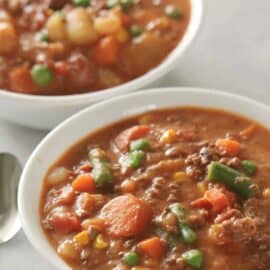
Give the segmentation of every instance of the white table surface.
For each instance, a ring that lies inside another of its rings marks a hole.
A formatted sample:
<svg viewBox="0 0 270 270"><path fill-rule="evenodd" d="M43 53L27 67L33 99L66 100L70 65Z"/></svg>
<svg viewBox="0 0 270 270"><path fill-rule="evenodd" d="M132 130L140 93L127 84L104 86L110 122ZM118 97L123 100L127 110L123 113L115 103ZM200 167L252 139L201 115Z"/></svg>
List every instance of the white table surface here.
<svg viewBox="0 0 270 270"><path fill-rule="evenodd" d="M270 7L270 0L264 0L256 1L252 0L205 0L205 16L201 31L193 45L179 62L177 68L165 77L161 82L161 86L176 86L180 85L189 86L195 86L219 89L242 94L262 101L270 104L270 19L269 15ZM0 270L48 270L50 268L42 258L35 252L26 239L24 234L21 230L10 242L0 246ZM23 164L33 149L44 136L46 132L33 130L0 121L0 151L9 151L16 154Z"/></svg>

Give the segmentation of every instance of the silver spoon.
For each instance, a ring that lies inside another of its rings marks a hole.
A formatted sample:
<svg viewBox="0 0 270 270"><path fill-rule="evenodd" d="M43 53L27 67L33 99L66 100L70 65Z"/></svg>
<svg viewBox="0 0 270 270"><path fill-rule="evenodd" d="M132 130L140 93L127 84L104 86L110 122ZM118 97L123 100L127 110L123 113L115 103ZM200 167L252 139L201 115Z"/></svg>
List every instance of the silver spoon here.
<svg viewBox="0 0 270 270"><path fill-rule="evenodd" d="M5 242L11 239L19 230L21 226L18 214L17 201L17 189L19 180L22 170L22 168L16 157L8 153L0 153L0 244Z"/></svg>

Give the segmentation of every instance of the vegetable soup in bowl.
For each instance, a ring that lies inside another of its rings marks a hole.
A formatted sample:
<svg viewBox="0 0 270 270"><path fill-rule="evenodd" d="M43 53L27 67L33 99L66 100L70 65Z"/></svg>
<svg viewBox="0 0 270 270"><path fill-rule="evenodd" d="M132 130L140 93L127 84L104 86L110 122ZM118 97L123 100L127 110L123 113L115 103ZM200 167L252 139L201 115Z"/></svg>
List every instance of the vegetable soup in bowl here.
<svg viewBox="0 0 270 270"><path fill-rule="evenodd" d="M54 107L71 107L70 110L76 110L74 106L78 107L117 94L137 89L155 80L170 70L178 58L196 34L201 20L202 7L201 0L164 0L160 1L148 0L80 0L12 1L0 0L0 40L6 40L0 44L0 84L1 94L11 100L19 98L21 102L21 107L25 107L24 102L37 101L45 111L51 100ZM56 116L54 120L46 120L50 123L54 121L61 117L62 112L55 113L56 109L52 111ZM33 123L34 126L53 125L40 123ZM12 118L11 114L6 113L7 117ZM30 104L32 115L34 110ZM30 121L26 118L23 122ZM41 116L40 122L44 121Z"/></svg>
<svg viewBox="0 0 270 270"><path fill-rule="evenodd" d="M57 269L125 270L178 269L188 270L192 269L269 270L269 226L270 184L268 179L270 171L268 161L270 154L268 121L269 107L246 98L215 91L188 88L172 89L168 88L131 94L94 105L67 120L48 135L32 154L24 170L19 187L19 209L23 227L28 238L44 257Z"/></svg>

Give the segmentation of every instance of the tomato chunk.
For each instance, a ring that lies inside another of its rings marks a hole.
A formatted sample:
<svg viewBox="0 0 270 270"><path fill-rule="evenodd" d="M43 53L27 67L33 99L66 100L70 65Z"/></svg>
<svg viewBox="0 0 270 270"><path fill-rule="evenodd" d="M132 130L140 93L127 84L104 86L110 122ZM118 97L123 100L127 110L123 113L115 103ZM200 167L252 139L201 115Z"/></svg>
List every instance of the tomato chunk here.
<svg viewBox="0 0 270 270"><path fill-rule="evenodd" d="M105 220L107 227L108 232L111 236L118 237L127 237L136 236L144 232L150 223L151 222L152 212L149 204L142 200L135 197L135 196L129 194L127 195L123 195L115 198L106 204L101 211L101 215Z"/></svg>

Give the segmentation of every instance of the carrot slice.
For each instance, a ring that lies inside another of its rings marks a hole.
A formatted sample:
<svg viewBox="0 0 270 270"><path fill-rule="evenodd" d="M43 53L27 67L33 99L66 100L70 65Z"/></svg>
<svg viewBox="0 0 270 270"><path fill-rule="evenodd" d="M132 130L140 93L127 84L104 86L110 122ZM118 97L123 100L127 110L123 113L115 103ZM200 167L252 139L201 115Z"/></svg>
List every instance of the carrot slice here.
<svg viewBox="0 0 270 270"><path fill-rule="evenodd" d="M116 63L118 59L119 46L115 37L111 36L107 36L101 39L93 50L93 57L96 61L98 63L101 65L105 66L112 65Z"/></svg>
<svg viewBox="0 0 270 270"><path fill-rule="evenodd" d="M101 212L101 216L105 221L107 228L108 232L111 236L118 237L129 237L136 236L140 234L146 230L151 221L152 213L150 206L145 201L141 200L130 194L126 194L115 198L108 202L103 208Z"/></svg>
<svg viewBox="0 0 270 270"><path fill-rule="evenodd" d="M225 151L228 155L233 156L237 156L239 154L240 150L240 143L238 141L229 139L218 139L215 144L218 149L222 151Z"/></svg>
<svg viewBox="0 0 270 270"><path fill-rule="evenodd" d="M204 196L211 204L213 209L216 213L220 212L225 208L229 206L230 204L228 197L222 192L218 189L214 188L213 189L206 191Z"/></svg>
<svg viewBox="0 0 270 270"><path fill-rule="evenodd" d="M197 199L191 202L190 205L193 208L200 208L211 209L212 206L210 202L204 197Z"/></svg>
<svg viewBox="0 0 270 270"><path fill-rule="evenodd" d="M136 125L121 132L115 139L115 143L117 147L121 152L125 152L128 151L128 148L131 141L134 140L138 139L148 134L150 130L150 127L146 125Z"/></svg>
<svg viewBox="0 0 270 270"><path fill-rule="evenodd" d="M94 179L90 174L84 174L77 176L77 177L72 183L72 188L73 186L74 190L81 192L90 192L88 193L94 192L95 188L95 184Z"/></svg>
<svg viewBox="0 0 270 270"><path fill-rule="evenodd" d="M166 248L164 241L157 237L154 237L147 239L140 242L137 246L139 253L140 253L145 256L149 257L153 259L160 260L163 256L165 252L165 248Z"/></svg>

